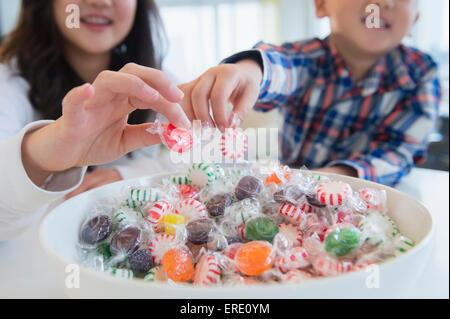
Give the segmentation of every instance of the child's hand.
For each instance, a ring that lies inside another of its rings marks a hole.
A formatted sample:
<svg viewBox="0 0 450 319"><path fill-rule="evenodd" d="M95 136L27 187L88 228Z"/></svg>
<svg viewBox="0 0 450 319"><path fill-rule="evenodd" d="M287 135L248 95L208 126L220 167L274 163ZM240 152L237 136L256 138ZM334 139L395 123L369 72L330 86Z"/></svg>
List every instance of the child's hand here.
<svg viewBox="0 0 450 319"><path fill-rule="evenodd" d="M70 193L65 196L66 200L92 189L108 184L119 181L123 179L117 169L97 169L85 175L83 181L79 187Z"/></svg>
<svg viewBox="0 0 450 319"><path fill-rule="evenodd" d="M114 160L133 150L160 142L159 137L149 134L146 130L150 124L132 125L127 124L128 115L136 109L152 109L164 115L177 126L188 128L190 124L181 107L177 103L184 97L182 93L163 72L134 64L127 64L120 72L105 71L100 73L92 85L88 84L71 90L63 100L63 115L55 122L25 136L22 145L22 160L29 176L36 183L42 182L50 172L62 171L72 167L103 164Z"/></svg>
<svg viewBox="0 0 450 319"><path fill-rule="evenodd" d="M241 122L254 105L259 95L260 84L263 76L261 68L258 63L251 60L244 60L234 64L223 64L210 69L194 81L179 86L186 95L182 102L182 106L190 120L198 120L208 123L213 126L217 126L222 132L226 128L231 126L232 117L227 114L227 104L232 103L234 107L233 111ZM211 103L213 118L211 117L210 112L209 99ZM236 122L236 127L240 124Z"/></svg>
<svg viewBox="0 0 450 319"><path fill-rule="evenodd" d="M318 169L313 170L315 171L329 173L331 173L343 175L354 177L358 177L357 171L353 168L349 166L341 165L336 165L336 166L320 168Z"/></svg>

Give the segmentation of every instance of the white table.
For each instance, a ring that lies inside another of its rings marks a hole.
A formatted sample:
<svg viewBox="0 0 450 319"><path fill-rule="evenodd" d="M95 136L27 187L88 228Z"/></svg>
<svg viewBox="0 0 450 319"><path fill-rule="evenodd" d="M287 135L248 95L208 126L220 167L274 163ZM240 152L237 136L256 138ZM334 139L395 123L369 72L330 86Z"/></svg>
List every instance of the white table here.
<svg viewBox="0 0 450 319"><path fill-rule="evenodd" d="M416 298L449 298L449 174L445 172L422 169L414 169L410 175L404 179L398 189L411 195L422 202L431 212L436 223L436 239L434 251L426 271L409 297ZM39 225L36 225L29 229L18 238L10 242L0 243L0 298L66 298L63 289L64 283L58 282L52 273L52 269L39 243L38 236Z"/></svg>

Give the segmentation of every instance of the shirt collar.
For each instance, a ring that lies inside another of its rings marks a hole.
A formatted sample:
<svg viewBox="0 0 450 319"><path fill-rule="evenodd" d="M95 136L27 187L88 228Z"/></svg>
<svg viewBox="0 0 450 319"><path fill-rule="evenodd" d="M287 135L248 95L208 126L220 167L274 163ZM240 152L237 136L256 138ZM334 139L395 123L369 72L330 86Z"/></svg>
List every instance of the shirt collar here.
<svg viewBox="0 0 450 319"><path fill-rule="evenodd" d="M392 91L399 88L407 90L412 90L417 86L410 75L407 67L403 60L399 49L398 47L393 50L379 59L364 79L353 86L361 88L361 95L368 96L378 92L385 92ZM329 48L330 52L330 59L331 73L330 81L334 81L352 77L352 73L347 67L342 57L339 53L335 45L331 43L331 42L328 36L325 41Z"/></svg>

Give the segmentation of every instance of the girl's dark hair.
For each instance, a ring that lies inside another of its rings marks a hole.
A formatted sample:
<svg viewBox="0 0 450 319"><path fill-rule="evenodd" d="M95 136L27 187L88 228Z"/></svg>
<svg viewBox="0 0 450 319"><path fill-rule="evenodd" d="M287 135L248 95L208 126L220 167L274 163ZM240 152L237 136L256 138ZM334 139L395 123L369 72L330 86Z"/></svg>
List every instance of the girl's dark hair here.
<svg viewBox="0 0 450 319"><path fill-rule="evenodd" d="M30 84L29 98L34 108L39 111L45 119L56 119L62 115L62 108L61 104L64 97L72 88L83 84L83 80L69 65L64 56L62 35L59 31L53 13L53 0L22 0L22 7L17 27L6 38L0 49L0 62L7 63L16 58L19 74ZM128 36L116 47L112 51L110 70L117 71L125 64L131 62L150 67L160 69L161 67L165 41L166 39L157 7L153 0L137 0L137 8L134 24ZM152 114L148 111L138 110L130 114L128 122L132 124L139 124L148 120Z"/></svg>

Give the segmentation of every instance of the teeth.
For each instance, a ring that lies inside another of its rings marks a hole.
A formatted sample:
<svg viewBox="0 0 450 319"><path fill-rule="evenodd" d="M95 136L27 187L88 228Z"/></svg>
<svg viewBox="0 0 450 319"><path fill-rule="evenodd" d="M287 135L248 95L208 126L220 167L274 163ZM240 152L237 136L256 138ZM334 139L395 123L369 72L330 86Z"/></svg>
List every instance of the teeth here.
<svg viewBox="0 0 450 319"><path fill-rule="evenodd" d="M87 18L83 18L83 22L84 21L87 23L93 24L97 24L102 25L111 23L110 22L110 20L105 18L99 17L85 17Z"/></svg>

